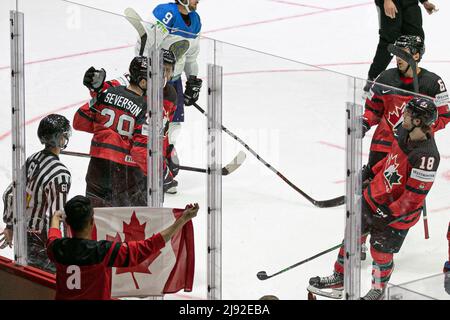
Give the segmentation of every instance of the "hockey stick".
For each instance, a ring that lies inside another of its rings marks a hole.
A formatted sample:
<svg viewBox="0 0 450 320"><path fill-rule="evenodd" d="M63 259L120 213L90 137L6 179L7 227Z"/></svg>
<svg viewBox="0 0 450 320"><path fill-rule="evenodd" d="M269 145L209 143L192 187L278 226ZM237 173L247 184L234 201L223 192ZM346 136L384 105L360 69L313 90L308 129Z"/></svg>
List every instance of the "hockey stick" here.
<svg viewBox="0 0 450 320"><path fill-rule="evenodd" d="M240 152L233 158L234 159L222 168L222 175L225 176L230 174L239 168L240 166L244 161L246 157L246 153L242 151L238 151ZM201 168L186 166L181 166L180 164L179 169L181 170L197 172L206 173L209 171L206 169ZM85 153L76 152L70 151L64 151L64 150L60 153L64 155L83 157L86 158L90 158L90 155Z"/></svg>
<svg viewBox="0 0 450 320"><path fill-rule="evenodd" d="M268 168L278 176L292 188L299 193L314 205L320 208L334 207L339 206L345 203L345 196L342 196L335 198L327 200L321 200L323 201L313 199L290 181L282 174L262 158L240 138L229 130L224 126L222 124L222 130L228 134L242 145L259 160ZM206 113L198 104L194 103L194 107L206 116L208 115Z"/></svg>
<svg viewBox="0 0 450 320"><path fill-rule="evenodd" d="M141 22L141 18L137 12L134 9L130 8L126 8L124 12L125 16L125 17L136 30L138 32L139 36L141 39L141 46L139 51L139 55L142 56L144 51L147 40L147 33Z"/></svg>
<svg viewBox="0 0 450 320"><path fill-rule="evenodd" d="M413 77L413 85L415 93L419 93L419 85L417 73L417 63L413 56L409 53L397 47L392 44L388 44L388 51L392 54L407 62L412 69ZM424 227L425 239L429 239L428 219L425 200L424 199L423 212L422 211Z"/></svg>
<svg viewBox="0 0 450 320"><path fill-rule="evenodd" d="M294 268L310 261L327 253L339 248L345 244L343 242L339 244L321 252L313 256L301 261L294 264L271 275L267 275L267 271L260 271L256 274L258 279L263 281L276 276L290 270ZM403 219L416 213L421 210L422 210L422 206L421 208L417 209L399 217L388 224L388 226L393 224ZM370 232L370 231L361 235L361 237L363 237L367 236Z"/></svg>
<svg viewBox="0 0 450 320"><path fill-rule="evenodd" d="M296 186L277 170L274 168L262 158L242 140L222 125L222 129L242 145L267 167L276 174L291 187L298 192L315 206L322 208L332 207L339 206L345 203L345 196L341 196L336 198L331 199L322 201L316 200L312 198ZM128 8L124 11L126 18L132 25L136 30L142 39L145 30L142 25L141 20L142 20L138 13L132 8ZM201 112L206 116L208 116L203 109L195 103L194 104L195 108ZM142 49L142 41L141 43L141 51Z"/></svg>
<svg viewBox="0 0 450 320"><path fill-rule="evenodd" d="M392 54L407 62L411 68L412 69L413 77L413 81L414 91L419 94L419 88L417 72L417 63L411 54L392 44L388 44L388 51Z"/></svg>

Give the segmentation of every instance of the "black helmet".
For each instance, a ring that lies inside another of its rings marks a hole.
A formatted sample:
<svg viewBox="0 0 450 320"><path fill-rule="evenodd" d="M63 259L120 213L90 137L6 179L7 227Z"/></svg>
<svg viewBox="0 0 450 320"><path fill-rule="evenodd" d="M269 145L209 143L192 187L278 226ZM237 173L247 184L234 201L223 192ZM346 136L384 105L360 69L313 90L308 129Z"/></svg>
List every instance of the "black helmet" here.
<svg viewBox="0 0 450 320"><path fill-rule="evenodd" d="M176 63L176 58L174 54L171 50L162 49L163 53L163 60L165 64L169 64L174 66Z"/></svg>
<svg viewBox="0 0 450 320"><path fill-rule="evenodd" d="M411 113L413 118L417 118L421 120L423 125L430 126L437 120L438 115L437 108L433 101L430 99L422 97L414 97L406 104L405 110L409 110Z"/></svg>
<svg viewBox="0 0 450 320"><path fill-rule="evenodd" d="M143 79L147 78L148 59L144 56L136 56L131 62L129 68L130 79L130 83L137 84Z"/></svg>
<svg viewBox="0 0 450 320"><path fill-rule="evenodd" d="M39 124L38 131L38 137L41 143L48 147L58 147L64 149L67 145L68 142L71 135L71 128L70 123L68 119L61 115L55 114L50 114L41 120ZM65 141L61 146L61 137L65 137Z"/></svg>
<svg viewBox="0 0 450 320"><path fill-rule="evenodd" d="M396 47L409 49L411 54L413 55L417 53L420 53L419 62L425 52L425 46L423 38L419 36L409 35L403 35L398 38L397 39L394 44Z"/></svg>

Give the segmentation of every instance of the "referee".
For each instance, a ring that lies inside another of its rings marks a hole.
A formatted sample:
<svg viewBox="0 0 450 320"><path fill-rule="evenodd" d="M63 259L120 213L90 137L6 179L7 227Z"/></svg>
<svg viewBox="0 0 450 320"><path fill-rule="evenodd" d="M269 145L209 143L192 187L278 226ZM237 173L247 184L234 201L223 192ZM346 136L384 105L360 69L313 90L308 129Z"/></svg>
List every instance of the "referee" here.
<svg viewBox="0 0 450 320"><path fill-rule="evenodd" d="M27 264L55 274L56 269L47 257L46 247L48 224L55 210L63 210L71 184L71 173L58 157L61 151L67 146L71 133L70 121L63 116L56 114L50 114L41 120L38 129L38 137L41 143L45 145L44 149L30 156L26 161L26 211L25 215L27 223ZM3 195L4 209L3 218L6 228L0 235L0 250L7 246L12 247L13 231L12 227L14 215L12 210L13 187L11 183Z"/></svg>
<svg viewBox="0 0 450 320"><path fill-rule="evenodd" d="M379 41L376 52L368 73L368 80L373 81L377 78L380 73L386 69L392 59L392 56L387 49L388 45L394 43L396 39L402 35L413 35L420 36L423 40L425 37L421 9L419 6L419 1L423 6L427 13L431 14L437 10L434 4L426 0L375 0L379 17ZM373 83L367 82L363 90L368 92Z"/></svg>

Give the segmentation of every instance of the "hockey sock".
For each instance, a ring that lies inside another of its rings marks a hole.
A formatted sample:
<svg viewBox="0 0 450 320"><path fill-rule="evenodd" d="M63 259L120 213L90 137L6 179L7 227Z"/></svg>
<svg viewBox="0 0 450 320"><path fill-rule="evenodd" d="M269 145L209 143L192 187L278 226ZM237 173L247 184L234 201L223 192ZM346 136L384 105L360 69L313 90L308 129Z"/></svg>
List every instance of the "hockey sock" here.
<svg viewBox="0 0 450 320"><path fill-rule="evenodd" d="M370 249L373 260L372 271L372 287L376 289L381 289L385 288L392 274L394 265L393 260L393 253L383 253L371 247Z"/></svg>
<svg viewBox="0 0 450 320"><path fill-rule="evenodd" d="M339 251L337 259L334 266L334 270L335 272L343 274L344 272L344 256L345 252L344 251L344 247L342 246Z"/></svg>
<svg viewBox="0 0 450 320"><path fill-rule="evenodd" d="M345 256L344 246L342 246L339 251L337 259L334 265L334 270L335 272L343 274L344 272L344 254ZM361 244L365 243L367 238L367 234L366 236L361 237Z"/></svg>

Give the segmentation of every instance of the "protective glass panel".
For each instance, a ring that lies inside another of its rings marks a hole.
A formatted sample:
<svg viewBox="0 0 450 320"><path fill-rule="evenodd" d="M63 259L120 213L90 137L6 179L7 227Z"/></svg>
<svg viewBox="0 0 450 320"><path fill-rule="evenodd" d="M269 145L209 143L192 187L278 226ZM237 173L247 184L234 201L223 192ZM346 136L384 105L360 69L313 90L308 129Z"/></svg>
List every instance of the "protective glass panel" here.
<svg viewBox="0 0 450 320"><path fill-rule="evenodd" d="M390 300L450 300L450 293L449 274L439 274L398 285L393 285L388 288L388 292L387 299Z"/></svg>
<svg viewBox="0 0 450 320"><path fill-rule="evenodd" d="M240 150L244 151L247 156L240 168L228 176L223 177L223 299L258 299L266 295L274 295L282 299L306 299L309 279L316 276L331 276L338 248L344 237L344 212L343 199L330 201L345 194L346 102L353 102L348 95L349 78L341 74L240 47L222 43L217 57L224 70L223 125L233 134L223 133L223 165L231 161ZM302 261L332 247L337 247L330 254L307 262Z"/></svg>
<svg viewBox="0 0 450 320"><path fill-rule="evenodd" d="M2 194L11 182L12 178L12 174L11 165L12 161L11 142L11 83L10 36L10 10L15 10L16 6L15 1L2 1L0 4L0 22L3 27L0 30L0 45L2 49L0 53L0 77L2 84L0 99L1 105L4 106L1 110L0 131L0 144L3 156L1 157L0 164L1 175L0 184L0 189ZM0 251L0 254L10 259L13 259L14 253L13 249L7 246ZM0 230L3 230L5 226L3 219L0 219ZM2 203L1 208L4 207Z"/></svg>

